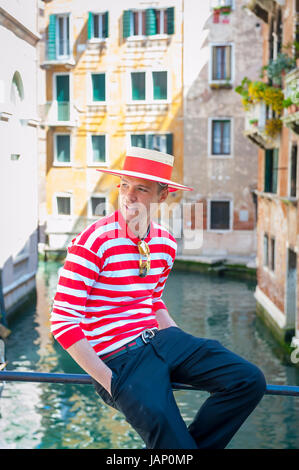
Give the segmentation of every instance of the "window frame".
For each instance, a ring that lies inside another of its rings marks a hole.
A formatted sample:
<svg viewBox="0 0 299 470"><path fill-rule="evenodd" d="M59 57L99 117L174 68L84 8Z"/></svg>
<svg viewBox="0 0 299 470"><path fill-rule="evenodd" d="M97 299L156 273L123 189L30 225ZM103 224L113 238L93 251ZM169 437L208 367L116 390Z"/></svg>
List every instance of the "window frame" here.
<svg viewBox="0 0 299 470"><path fill-rule="evenodd" d="M103 106L107 104L107 81L108 83L107 76L107 72L103 71L90 71L88 75L88 88L87 86L88 92L88 105L91 106L99 106L103 105ZM103 101L94 101L93 98L93 89L92 76L95 75L104 75L105 77L105 100Z"/></svg>
<svg viewBox="0 0 299 470"><path fill-rule="evenodd" d="M109 200L108 195L103 193L99 193L95 192L96 193L91 193L88 198L87 210L88 212L88 218L93 219L99 219L105 217L107 214L108 216L109 208ZM92 213L92 200L93 196L95 198L97 197L106 199L105 200L105 209L106 213L104 216L94 215Z"/></svg>
<svg viewBox="0 0 299 470"><path fill-rule="evenodd" d="M278 194L279 176L279 163L280 155L279 148L273 148L269 149L265 149L264 154L264 174L263 189L265 193L270 194ZM267 168L267 152L272 152L271 157L272 155L271 168L271 185L269 183L268 178L269 180L269 174L268 176L266 172ZM267 185L272 186L271 187L269 191ZM275 156L275 151L277 151L277 156ZM275 167L275 162L277 165L277 167Z"/></svg>
<svg viewBox="0 0 299 470"><path fill-rule="evenodd" d="M56 53L56 59L59 61L67 59L71 57L72 55L72 50L71 43L72 45L71 38L71 13L57 13L55 14L56 18L55 33L56 37L55 36L56 43L55 41ZM68 42L69 50L67 54L59 54L59 18L63 18L63 20L69 19L68 20L69 35Z"/></svg>
<svg viewBox="0 0 299 470"><path fill-rule="evenodd" d="M53 166L58 167L71 167L73 164L73 146L72 137L71 133L63 132L54 132L53 135ZM57 142L56 138L60 135L65 135L69 136L70 140L70 161L68 162L59 162L57 159Z"/></svg>
<svg viewBox="0 0 299 470"><path fill-rule="evenodd" d="M73 192L71 191L67 191L69 192L55 192L53 195L53 214L54 216L60 218L64 218L62 219L73 217L73 208L74 210L73 203ZM70 200L70 214L59 214L58 211L58 203L57 198L60 197L69 198Z"/></svg>
<svg viewBox="0 0 299 470"><path fill-rule="evenodd" d="M222 159L233 158L234 154L234 118L232 117L222 117L213 116L208 118L208 157L211 158L218 158ZM213 136L213 122L216 121L230 121L230 153L228 154L214 154L212 153L213 149L213 144L212 140Z"/></svg>
<svg viewBox="0 0 299 470"><path fill-rule="evenodd" d="M169 104L171 95L171 88L170 75L169 70L161 69L157 69L155 68L150 70L146 69L141 69L131 70L127 71L127 103L132 105L145 104ZM156 72L167 72L167 99L154 99L154 86L153 73ZM145 73L145 100L133 100L132 98L133 92L131 74L134 73Z"/></svg>
<svg viewBox="0 0 299 470"><path fill-rule="evenodd" d="M288 170L289 168L288 175L288 197L297 199L299 195L297 189L298 187L298 180L299 174L298 176L299 166L299 158L298 145L296 141L290 141L289 148L289 159ZM291 195L292 187L292 175L293 177L292 170L292 151L293 147L297 147L297 150L296 155L297 153L296 161L295 182L295 195Z"/></svg>
<svg viewBox="0 0 299 470"><path fill-rule="evenodd" d="M212 42L209 44L210 50L209 58L210 56L209 65L209 84L214 85L212 84L219 85L225 85L227 84L232 86L235 80L235 44L232 42ZM231 75L230 79L213 79L213 48L216 47L226 47L228 46L232 47L231 48Z"/></svg>
<svg viewBox="0 0 299 470"><path fill-rule="evenodd" d="M126 138L127 143L127 147L133 146L132 145L131 140L131 136L136 135L144 135L145 137L145 148L150 148L148 147L147 146L147 139L152 135L156 136L160 136L165 137L166 142L166 151L163 150L159 150L162 151L160 152L167 153L167 137L168 135L172 135L172 138L173 140L174 134L173 132L168 132L158 131L160 132L154 131L137 131L133 132L127 133L127 140ZM172 140L172 145L173 145L173 141Z"/></svg>
<svg viewBox="0 0 299 470"><path fill-rule="evenodd" d="M230 0L230 5L220 5L218 4L222 1L220 0L210 0L210 10L212 10L216 7L223 6L230 6L231 8L231 10L235 10L235 0Z"/></svg>
<svg viewBox="0 0 299 470"><path fill-rule="evenodd" d="M67 72L54 72L52 78L52 102L54 103L55 109L55 114L56 118L55 120L60 123L66 122L70 122L72 117L72 113L73 93L73 75L70 73L66 71ZM69 108L70 106L69 113L69 120L67 121L58 121L58 111L57 90L57 84L56 77L61 75L64 76L68 75L69 79Z"/></svg>
<svg viewBox="0 0 299 470"><path fill-rule="evenodd" d="M109 135L107 133L99 132L88 132L87 135L87 166L92 167L106 167L110 165L110 161L109 157L108 146ZM105 161L103 162L97 162L93 161L92 157L93 153L92 144L92 136L104 136L105 138Z"/></svg>
<svg viewBox="0 0 299 470"><path fill-rule="evenodd" d="M233 200L229 198L218 198L220 197L213 198L213 197L207 199L207 232L218 233L227 233L232 232L233 228ZM211 228L211 208L212 202L228 202L229 204L229 228L227 229L217 229Z"/></svg>
<svg viewBox="0 0 299 470"><path fill-rule="evenodd" d="M94 26L93 29L93 36L90 40L90 41L95 42L101 42L106 40L108 38L105 36L103 36L104 31L103 27L103 23L100 29L99 25L98 24L99 30L102 29L101 34L101 36L97 37L94 34ZM97 16L98 16L98 22L100 22L99 20L100 16L102 20L102 23L106 21L105 18L105 16L106 12L96 12L92 11L91 13L93 16L93 24L94 22L94 17Z"/></svg>

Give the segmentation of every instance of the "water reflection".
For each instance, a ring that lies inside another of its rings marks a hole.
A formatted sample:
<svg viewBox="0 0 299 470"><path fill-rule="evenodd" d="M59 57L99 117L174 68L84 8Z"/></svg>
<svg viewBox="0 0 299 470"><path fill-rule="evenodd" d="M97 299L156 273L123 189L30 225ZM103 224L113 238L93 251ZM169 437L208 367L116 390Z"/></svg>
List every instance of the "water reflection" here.
<svg viewBox="0 0 299 470"><path fill-rule="evenodd" d="M95 393L92 385L69 385L8 382L5 386L0 403L0 448L91 448L96 449L139 448L143 447L142 441L119 413L105 405ZM279 384L299 385L299 371L295 367L284 363L270 334L255 315L254 283L238 281L195 273L172 272L167 282L164 298L173 317L182 328L194 335L218 339L227 347L258 365L264 372L268 383ZM37 303L26 309L21 317L17 318L11 327L13 332L6 342L8 368L12 370L79 373L83 372L53 338L50 332L49 314L57 283L58 262L41 263L37 278ZM229 448L299 448L299 397L266 396L231 442ZM187 425L208 395L203 392L176 391L175 396Z"/></svg>

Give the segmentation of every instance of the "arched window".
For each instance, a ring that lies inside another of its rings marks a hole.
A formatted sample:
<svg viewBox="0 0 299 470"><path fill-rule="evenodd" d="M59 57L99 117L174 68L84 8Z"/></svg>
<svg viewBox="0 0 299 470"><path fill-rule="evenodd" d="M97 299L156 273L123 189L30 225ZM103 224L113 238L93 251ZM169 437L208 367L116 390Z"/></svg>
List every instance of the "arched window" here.
<svg viewBox="0 0 299 470"><path fill-rule="evenodd" d="M14 74L12 81L10 93L10 99L12 103L16 106L24 99L24 89L22 79L20 74L17 70Z"/></svg>

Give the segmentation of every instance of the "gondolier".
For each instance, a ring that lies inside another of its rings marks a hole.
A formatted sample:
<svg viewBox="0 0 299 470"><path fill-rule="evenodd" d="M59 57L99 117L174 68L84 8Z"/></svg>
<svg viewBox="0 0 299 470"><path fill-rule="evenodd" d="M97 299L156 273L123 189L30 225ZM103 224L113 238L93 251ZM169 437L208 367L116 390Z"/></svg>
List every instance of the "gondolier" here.
<svg viewBox="0 0 299 470"><path fill-rule="evenodd" d="M60 275L51 314L51 327L53 335L83 369L92 377L97 392L107 404L122 412L126 419L142 438L148 448L173 449L224 448L262 398L267 384L261 370L251 363L225 348L217 341L205 338L199 338L187 333L175 323L162 299L162 295L166 281L175 259L177 244L171 233L153 220L153 208L166 201L169 191L192 189L171 180L174 156L147 149L131 147L127 152L123 169L102 169L98 170L120 177L119 194L119 209L90 225L73 239L69 247L65 263ZM179 411L172 391L171 382L175 382L193 385L211 394L197 413L192 423L187 427Z"/></svg>

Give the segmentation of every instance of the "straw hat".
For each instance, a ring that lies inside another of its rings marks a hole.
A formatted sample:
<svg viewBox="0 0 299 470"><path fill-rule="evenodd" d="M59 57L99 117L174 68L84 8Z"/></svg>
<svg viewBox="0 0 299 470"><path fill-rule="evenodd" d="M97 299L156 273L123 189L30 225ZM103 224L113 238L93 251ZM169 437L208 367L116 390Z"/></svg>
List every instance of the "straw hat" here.
<svg viewBox="0 0 299 470"><path fill-rule="evenodd" d="M183 190L188 191L193 189L170 180L173 167L174 159L172 155L149 149L137 147L130 147L127 151L122 171L119 170L100 168L96 170L99 171L117 176L130 176L168 184L170 192L171 191Z"/></svg>

